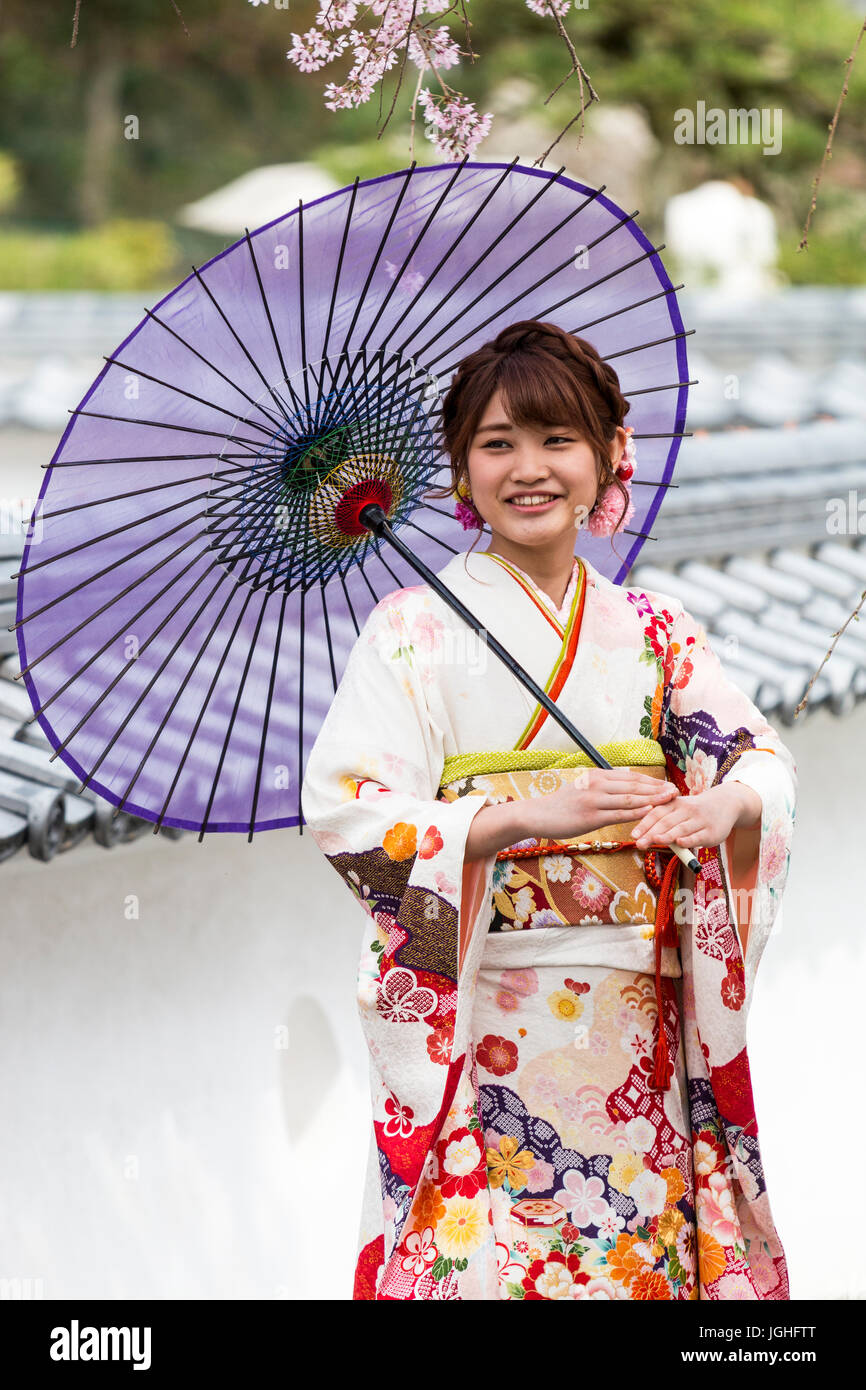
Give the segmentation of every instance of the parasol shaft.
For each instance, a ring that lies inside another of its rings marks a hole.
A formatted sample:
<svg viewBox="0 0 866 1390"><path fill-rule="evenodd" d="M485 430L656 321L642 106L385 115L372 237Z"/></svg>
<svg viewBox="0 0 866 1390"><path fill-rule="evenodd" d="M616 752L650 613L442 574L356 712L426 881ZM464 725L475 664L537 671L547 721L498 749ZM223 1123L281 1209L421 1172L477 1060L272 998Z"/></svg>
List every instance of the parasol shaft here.
<svg viewBox="0 0 866 1390"><path fill-rule="evenodd" d="M612 765L576 727L521 665L446 586L439 577L426 566L397 535L390 526L383 508L377 503L369 503L362 508L359 514L360 521L380 538L387 539L409 564L436 592L486 643L495 654L596 765L604 769L611 769ZM692 851L685 847L670 845L671 849L688 869L696 874L700 874L700 865Z"/></svg>

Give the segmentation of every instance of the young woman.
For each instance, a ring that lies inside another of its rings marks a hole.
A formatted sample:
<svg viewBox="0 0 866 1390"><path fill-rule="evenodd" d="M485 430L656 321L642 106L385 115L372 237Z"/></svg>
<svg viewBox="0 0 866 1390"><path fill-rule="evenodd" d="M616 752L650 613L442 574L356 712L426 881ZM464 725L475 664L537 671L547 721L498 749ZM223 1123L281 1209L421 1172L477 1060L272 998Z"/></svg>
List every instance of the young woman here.
<svg viewBox="0 0 866 1390"><path fill-rule="evenodd" d="M746 1021L756 969L786 882L795 805L796 764L760 711L726 678L700 624L670 595L614 585L574 550L583 526L610 534L625 515L633 455L617 376L588 343L549 323L531 320L512 325L461 363L443 403L443 433L463 522L490 525L488 550L455 556L438 574L614 765L598 770L429 585L405 587L380 600L359 636L306 768L302 806L315 840L367 913L359 971L359 1006L372 1069L373 1127L355 1287L355 1298L557 1299L786 1299L786 1265L764 1186L746 1047ZM697 877L681 865L670 845L690 846L702 864Z"/></svg>

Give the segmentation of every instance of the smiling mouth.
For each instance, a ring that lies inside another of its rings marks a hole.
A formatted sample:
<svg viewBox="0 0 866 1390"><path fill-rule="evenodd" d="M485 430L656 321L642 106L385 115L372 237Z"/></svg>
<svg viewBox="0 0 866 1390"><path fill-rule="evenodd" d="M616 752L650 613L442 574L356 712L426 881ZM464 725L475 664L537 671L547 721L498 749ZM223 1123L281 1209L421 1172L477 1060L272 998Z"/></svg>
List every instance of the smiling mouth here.
<svg viewBox="0 0 866 1390"><path fill-rule="evenodd" d="M538 493L522 494L506 499L507 504L522 510L535 510L547 505L560 498L560 494Z"/></svg>

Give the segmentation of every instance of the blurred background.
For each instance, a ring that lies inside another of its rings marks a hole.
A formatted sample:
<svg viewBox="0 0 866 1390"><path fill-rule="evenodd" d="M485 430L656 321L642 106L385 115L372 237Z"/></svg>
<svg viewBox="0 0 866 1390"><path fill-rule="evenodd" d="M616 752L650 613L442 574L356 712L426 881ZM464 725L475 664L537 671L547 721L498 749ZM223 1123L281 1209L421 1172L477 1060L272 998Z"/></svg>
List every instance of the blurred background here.
<svg viewBox="0 0 866 1390"><path fill-rule="evenodd" d="M0 1157L0 1279L7 1297L349 1298L369 1123L366 1058L355 1011L355 963L365 917L306 833L197 837L121 816L115 823L47 750L20 682L14 622L15 578L28 518L68 418L109 355L151 306L190 271L255 227L345 184L418 163L443 162L417 123L410 153L409 82L379 139L395 81L357 110L327 111L322 90L350 61L305 74L285 58L292 34L312 27L319 5L217 0L158 0L81 0L72 47L73 11L6 1L0 35L0 890L0 1100L7 1127ZM749 1050L770 1196L789 1261L793 1298L866 1296L865 1262L847 1231L847 1161L866 1142L856 1069L859 984L866 964L862 884L852 870L862 858L866 737L866 622L851 620L797 715L807 685L866 586L866 55L855 61L805 249L798 250L817 172L862 16L853 2L611 0L567 13L566 27L600 97L544 160L635 211L680 291L693 388L676 481L629 581L678 596L704 624L727 670L778 728L797 760L801 786L792 862L782 913L759 970ZM557 31L518 0L469 0L475 61L449 70L449 81L495 120L472 159L532 164L574 115L580 100L574 78L544 103L569 68ZM753 110L763 117L746 138L679 140L683 112Z"/></svg>

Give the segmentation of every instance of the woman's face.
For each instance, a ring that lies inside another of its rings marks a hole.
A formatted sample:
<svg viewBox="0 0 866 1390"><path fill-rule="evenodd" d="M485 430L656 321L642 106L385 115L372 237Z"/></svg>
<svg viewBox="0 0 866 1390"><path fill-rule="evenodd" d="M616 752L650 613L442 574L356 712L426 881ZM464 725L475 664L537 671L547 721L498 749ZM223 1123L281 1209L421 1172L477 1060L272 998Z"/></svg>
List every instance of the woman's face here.
<svg viewBox="0 0 866 1390"><path fill-rule="evenodd" d="M559 542L573 549L576 529L584 521L595 502L598 489L598 474L594 450L570 425L519 427L508 419L498 390L490 399L470 445L467 460L472 501L493 532L494 546L498 536L518 546L548 547ZM621 426L611 445L611 460L620 459L628 436Z"/></svg>

